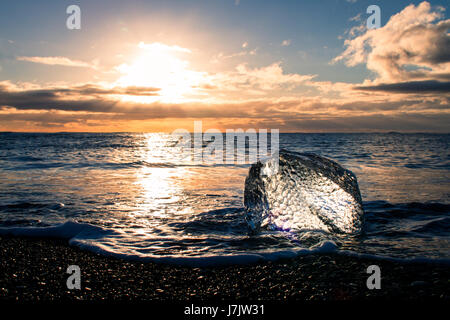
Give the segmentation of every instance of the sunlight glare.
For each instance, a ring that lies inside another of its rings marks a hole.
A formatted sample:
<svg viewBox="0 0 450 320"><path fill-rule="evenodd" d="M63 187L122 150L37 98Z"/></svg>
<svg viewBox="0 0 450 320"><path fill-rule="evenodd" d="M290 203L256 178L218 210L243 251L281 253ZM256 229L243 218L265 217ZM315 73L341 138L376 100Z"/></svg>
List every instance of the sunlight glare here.
<svg viewBox="0 0 450 320"><path fill-rule="evenodd" d="M181 101L185 101L185 96L194 93L195 89L203 79L205 73L194 71L189 69L189 62L178 57L178 55L192 52L188 49L177 46L170 46L160 43L155 43L147 44L140 42L139 49L143 52L130 64L125 63L117 67L118 71L123 74L117 81L117 85L124 87L131 86L161 88L158 96L124 96L122 100L145 103L155 101L174 102Z"/></svg>

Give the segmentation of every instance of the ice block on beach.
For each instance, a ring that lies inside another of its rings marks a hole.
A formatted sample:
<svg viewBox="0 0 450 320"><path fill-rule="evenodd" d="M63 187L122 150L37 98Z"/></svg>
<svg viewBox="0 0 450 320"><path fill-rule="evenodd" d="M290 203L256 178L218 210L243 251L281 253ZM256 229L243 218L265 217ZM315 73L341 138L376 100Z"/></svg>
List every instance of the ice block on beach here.
<svg viewBox="0 0 450 320"><path fill-rule="evenodd" d="M290 152L286 150L280 150L279 155L263 161L259 161L251 166L245 184L244 202L247 222L251 232L256 233L262 228L267 228L271 230L318 230L337 233L359 233L362 227L363 217L363 210L361 197L356 177L353 173L335 162L315 154Z"/></svg>

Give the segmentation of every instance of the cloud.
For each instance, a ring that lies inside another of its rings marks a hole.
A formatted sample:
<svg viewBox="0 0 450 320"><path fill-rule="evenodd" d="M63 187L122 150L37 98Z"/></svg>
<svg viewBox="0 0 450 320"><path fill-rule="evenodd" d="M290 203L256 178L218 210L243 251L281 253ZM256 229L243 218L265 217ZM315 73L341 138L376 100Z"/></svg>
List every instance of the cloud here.
<svg viewBox="0 0 450 320"><path fill-rule="evenodd" d="M65 131L71 128L76 131L85 131L98 130L103 127L105 131L139 131L141 127L148 131L158 130L158 125L166 124L169 132L177 128L190 128L194 119L201 119L205 123L213 123L208 127L222 130L229 128L280 128L282 132L306 132L310 131L323 132L350 132L373 131L419 131L448 132L448 125L450 118L449 113L423 112L380 112L374 113L334 112L334 105L327 109L314 110L286 109L283 113L283 105L275 101L262 103L252 102L244 103L226 104L218 106L202 105L195 107L191 105L160 105L154 104L145 108L132 109L128 112L99 112L95 113L76 111L45 110L37 112L33 110L0 109L0 123L8 124L3 129L23 131L31 129L49 131L56 127L60 131Z"/></svg>
<svg viewBox="0 0 450 320"><path fill-rule="evenodd" d="M182 120L185 125L195 119L214 122L219 129L235 127L252 128L280 128L284 131L378 131L389 130L424 131L448 131L448 123L450 115L447 111L450 97L425 96L421 95L402 97L375 92L369 94L350 89L354 96L349 97L329 98L325 95L280 97L270 95L258 98L214 102L205 100L179 103L165 103L161 102L135 103L121 99L118 95L132 94L153 95L158 93L158 88L141 88L137 87L117 88L106 88L96 84L88 84L71 87L39 87L27 85L20 86L6 82L0 82L0 122L3 128L34 128L41 130L50 130L54 128L63 131L69 128L88 131L101 129L106 130L139 130L144 123L151 123L155 128L164 123L177 123ZM251 69L245 66L236 71L246 75L247 79L253 79L260 86L258 79L268 75L272 82L305 82L300 75L285 74L279 71L279 63L267 67ZM311 85L320 86L325 92L327 87L333 88L342 93L351 88L351 84L340 84L313 82L309 80ZM170 131L180 126L165 128ZM242 95L245 90L238 90L238 94ZM160 119L171 120L165 122Z"/></svg>
<svg viewBox="0 0 450 320"><path fill-rule="evenodd" d="M251 50L245 50L234 53L229 54L227 55L222 52L218 54L213 56L211 60L211 63L219 63L221 60L234 58L239 57L243 57L248 55L253 56L257 54L257 52L258 48L255 48ZM248 49L248 44L249 43L245 42L242 44L242 48L246 49L247 47Z"/></svg>
<svg viewBox="0 0 450 320"><path fill-rule="evenodd" d="M48 65L55 65L71 67L78 67L91 68L95 69L98 67L96 62L91 63L75 60L70 59L66 57L40 57L34 56L32 57L22 56L15 58L20 61L24 61Z"/></svg>
<svg viewBox="0 0 450 320"><path fill-rule="evenodd" d="M212 73L202 71L198 81L185 81L190 90L178 100L163 99L165 86L156 72L153 87L137 86L108 86L98 83L75 84L70 86L23 83L0 82L0 130L85 131L155 131L162 127L165 132L191 124L194 119L212 123L214 128L279 128L283 131L431 131L448 132L450 97L449 93L450 73L448 67L448 35L445 30L447 21L442 21L440 9L432 10L426 2L416 6L409 6L391 18L384 27L376 30L366 30L364 26L353 27L346 34L345 51L335 59L349 65L366 64L368 69L375 72L376 78L357 83L318 81L315 74L298 74L284 69L281 62L259 65L240 63L234 69ZM153 50L165 56L165 52L180 54L191 53L189 49L161 43L148 44L141 42L138 46L144 50ZM221 54L217 59L251 55L256 50L249 50L248 43L242 51L228 56ZM137 64L136 69L146 85L150 84L146 75L153 69L151 64L148 72Z"/></svg>
<svg viewBox="0 0 450 320"><path fill-rule="evenodd" d="M431 80L426 81L415 81L398 83L384 84L380 84L373 86L357 86L353 88L357 90L374 91L379 91L399 93L450 93L450 82L442 82Z"/></svg>
<svg viewBox="0 0 450 320"><path fill-rule="evenodd" d="M121 87L107 88L92 84L88 84L77 86L71 88L61 87L39 88L21 88L6 81L0 83L0 106L6 106L24 110L54 110L77 111L103 112L111 110L119 101L117 96L125 96L129 95L138 96L154 96L158 95L159 88L141 87Z"/></svg>
<svg viewBox="0 0 450 320"><path fill-rule="evenodd" d="M349 21L360 21L361 19L361 13L358 13L358 14L350 18L349 17Z"/></svg>
<svg viewBox="0 0 450 320"><path fill-rule="evenodd" d="M360 36L356 31L349 34L350 38L345 41L345 51L334 59L333 62L344 61L349 67L365 63L368 69L374 72L377 76L376 83L388 83L404 81L437 80L450 78L450 36L448 32L450 25L450 19L441 21L443 8L432 9L428 2L423 2L416 6L409 5L400 12L392 16L383 28L366 30Z"/></svg>
<svg viewBox="0 0 450 320"><path fill-rule="evenodd" d="M291 40L289 39L285 40L283 40L281 44L281 46L289 46L291 44Z"/></svg>
<svg viewBox="0 0 450 320"><path fill-rule="evenodd" d="M259 68L249 68L248 65L244 63L237 66L234 71L221 73L210 76L210 81L222 90L243 91L247 93L251 90L254 92L264 93L264 91L270 91L283 88L291 89L315 77L315 75L285 74L281 66L281 62L276 62L267 66Z"/></svg>
<svg viewBox="0 0 450 320"><path fill-rule="evenodd" d="M172 45L172 46L157 42L152 43L148 43L140 42L138 45L139 48L159 52L172 52L187 53L191 53L191 50L186 48L181 47L176 45Z"/></svg>

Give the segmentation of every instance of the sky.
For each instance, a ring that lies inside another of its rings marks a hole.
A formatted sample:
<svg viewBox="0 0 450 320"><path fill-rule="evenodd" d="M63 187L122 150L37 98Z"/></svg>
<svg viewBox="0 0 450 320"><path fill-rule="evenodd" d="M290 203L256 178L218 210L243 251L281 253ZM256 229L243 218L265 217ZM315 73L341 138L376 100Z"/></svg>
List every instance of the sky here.
<svg viewBox="0 0 450 320"><path fill-rule="evenodd" d="M450 132L450 24L447 1L368 1L358 0L288 1L241 0L91 1L22 1L0 2L0 131L43 132L168 132L181 128L193 131L194 121L203 120L203 129L278 129L282 132ZM381 26L375 29L367 29L368 6L376 4L381 9ZM69 29L66 22L73 14L65 12L71 4L80 7L80 29Z"/></svg>

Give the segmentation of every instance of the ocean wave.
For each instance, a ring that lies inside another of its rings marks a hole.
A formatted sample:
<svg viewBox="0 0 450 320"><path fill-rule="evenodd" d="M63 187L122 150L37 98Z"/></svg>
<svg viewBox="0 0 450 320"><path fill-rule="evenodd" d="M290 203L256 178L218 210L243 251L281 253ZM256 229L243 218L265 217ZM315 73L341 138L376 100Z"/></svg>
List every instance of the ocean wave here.
<svg viewBox="0 0 450 320"><path fill-rule="evenodd" d="M66 223L48 227L0 227L0 235L19 236L23 237L65 239L70 245L74 245L92 252L100 254L129 260L146 261L179 265L196 266L209 266L254 263L264 261L272 261L284 258L293 258L299 255L318 253L327 253L334 252L337 248L336 244L331 241L324 241L309 248L301 248L282 250L272 250L244 253L240 252L233 254L207 254L195 256L185 256L181 254L170 255L140 254L119 250L113 246L107 247L100 239L112 240L117 233L113 230L104 228L90 224L71 221L64 222Z"/></svg>
<svg viewBox="0 0 450 320"><path fill-rule="evenodd" d="M340 249L334 240L323 240L306 249L300 247L259 250L245 252L239 251L232 253L207 253L194 256L179 254L158 255L153 253L138 253L133 250L127 250L114 244L114 240L120 235L115 230L104 228L90 224L68 221L58 225L46 227L0 227L0 235L7 236L14 236L50 239L61 239L68 240L68 244L79 247L85 250L106 256L129 260L198 267L233 265L242 265L268 261L275 261L281 259L289 259L304 255L319 254L332 254L347 255L359 258L385 260L408 263L429 263L450 264L450 259L444 258L431 258L423 257L401 258L375 254L370 254Z"/></svg>
<svg viewBox="0 0 450 320"><path fill-rule="evenodd" d="M70 239L89 237L97 238L105 235L114 233L114 231L105 229L91 224L74 222L75 221L67 221L65 223L53 226L45 227L9 227L11 228L3 227L0 228L0 235L6 235L30 237L45 238Z"/></svg>
<svg viewBox="0 0 450 320"><path fill-rule="evenodd" d="M330 241L336 245L333 253L349 252L410 260L422 257L436 261L450 257L449 192L449 172L448 135L405 134L280 134L280 147L293 151L314 153L334 159L355 173L359 180L365 214L364 233L358 238L345 237L301 230L299 234L266 229L258 236L248 237L243 211L244 182L248 165L196 163L182 158L173 138L167 135L118 133L102 134L77 133L39 134L0 133L0 226L5 228L0 232L28 236L65 238L72 244L105 254L176 263L196 264L200 260L232 263L256 261L278 257L312 253L316 244L320 247Z"/></svg>
<svg viewBox="0 0 450 320"><path fill-rule="evenodd" d="M219 163L188 163L166 162L151 162L143 161L121 162L102 162L98 161L86 162L79 161L75 162L65 161L67 162L49 161L47 162L37 159L29 162L25 161L17 161L17 165L13 160L11 163L5 162L2 170L14 171L18 171L50 169L56 169L60 168L67 169L94 169L113 170L122 169L145 168L200 168L223 167L243 168L249 166L249 164Z"/></svg>

